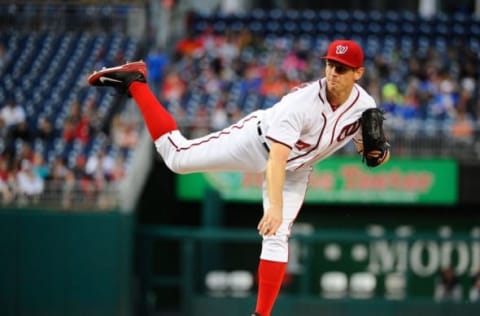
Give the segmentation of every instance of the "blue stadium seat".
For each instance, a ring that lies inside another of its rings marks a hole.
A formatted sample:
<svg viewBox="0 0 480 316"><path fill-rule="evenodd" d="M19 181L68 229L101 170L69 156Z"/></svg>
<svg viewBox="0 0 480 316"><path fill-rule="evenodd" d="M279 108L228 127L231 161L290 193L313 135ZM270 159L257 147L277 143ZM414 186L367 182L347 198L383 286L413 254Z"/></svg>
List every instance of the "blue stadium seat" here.
<svg viewBox="0 0 480 316"><path fill-rule="evenodd" d="M300 12L300 18L299 16L300 21L304 21L308 22L313 23L316 21L317 16L314 10L309 10L307 9Z"/></svg>
<svg viewBox="0 0 480 316"><path fill-rule="evenodd" d="M114 104L114 96L110 93L98 92L94 89L89 90L81 89L78 84L84 80L86 75L95 67L95 53L105 47L105 63L111 65L119 52L123 51L127 60L132 60L137 53L139 41L130 39L123 34L97 35L87 33L65 32L41 32L23 33L15 30L2 35L2 39L7 40L9 51L12 55L12 61L4 71L0 85L0 102L6 98L5 91L13 91L17 101L23 105L27 113L27 119L30 125L35 128L40 117L45 117L53 123L55 139L49 143L44 143L37 139L32 144L46 155L47 161L52 161L58 155L77 156L83 149L77 144L66 146L61 138L64 120L68 113L70 104L78 98L83 101L98 94L98 113L106 120Z"/></svg>
<svg viewBox="0 0 480 316"><path fill-rule="evenodd" d="M333 26L332 28L332 23L328 22L324 20L321 20L321 21L317 23L317 27L316 29L318 34L322 36L330 37L333 35L334 31Z"/></svg>
<svg viewBox="0 0 480 316"><path fill-rule="evenodd" d="M324 23L328 22L332 22L334 19L334 15L332 11L326 10L321 10L317 12L319 13L318 14L317 19L319 23L325 22Z"/></svg>
<svg viewBox="0 0 480 316"><path fill-rule="evenodd" d="M364 23L366 22L368 18L366 13L364 11L358 10L354 10L352 13L351 18L352 16L352 22L356 23L354 22Z"/></svg>

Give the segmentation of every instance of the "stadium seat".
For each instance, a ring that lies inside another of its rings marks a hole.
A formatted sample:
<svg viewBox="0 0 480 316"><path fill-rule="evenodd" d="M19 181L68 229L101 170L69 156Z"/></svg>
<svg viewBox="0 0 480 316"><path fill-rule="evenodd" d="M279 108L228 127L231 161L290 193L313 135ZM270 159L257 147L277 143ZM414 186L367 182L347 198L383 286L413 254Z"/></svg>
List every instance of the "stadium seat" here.
<svg viewBox="0 0 480 316"><path fill-rule="evenodd" d="M325 273L321 275L320 283L321 293L322 297L329 299L337 299L346 297L348 290L348 279L347 275L343 272L339 271L330 271Z"/></svg>
<svg viewBox="0 0 480 316"><path fill-rule="evenodd" d="M405 298L406 294L406 279L405 274L393 272L395 273L390 273L385 276L385 298L395 300L400 300Z"/></svg>
<svg viewBox="0 0 480 316"><path fill-rule="evenodd" d="M253 276L251 272L244 270L236 270L232 271L220 270L212 270L207 272L205 279L205 284L208 295L216 297L232 296L233 297L243 297L248 295L254 283Z"/></svg>
<svg viewBox="0 0 480 316"><path fill-rule="evenodd" d="M132 60L136 54L138 45L136 40L132 40L121 34L114 34L110 35L69 32L42 32L22 33L18 31L10 31L5 37L13 60L4 71L2 81L0 85L0 102L6 98L4 91L13 91L17 101L24 106L30 125L36 126L39 117L45 117L53 123L56 138L50 144L46 143L34 142L35 147L48 155L66 155L72 157L84 149L77 146L69 147L64 144L60 137L64 119L68 113L69 105L76 99L83 101L88 97L98 97L98 105L99 113L104 119L108 119L108 114L114 104L114 99L112 95L105 92L96 92L92 95L84 92L78 85L95 66L95 53L105 47L105 60L107 64L112 64L119 51L125 50L124 54L127 59ZM52 161L54 157L46 157L48 161Z"/></svg>
<svg viewBox="0 0 480 316"><path fill-rule="evenodd" d="M250 294L250 290L251 290L254 283L254 279L252 273L248 271L244 270L233 270L228 275L228 284L230 288L230 295L234 297L244 297Z"/></svg>
<svg viewBox="0 0 480 316"><path fill-rule="evenodd" d="M316 14L314 10L308 10L308 9L300 12L300 17L298 18L302 21L315 22L316 16Z"/></svg>
<svg viewBox="0 0 480 316"><path fill-rule="evenodd" d="M365 23L365 22L367 19L367 15L364 11L358 10L354 10L352 13L352 21L361 23Z"/></svg>
<svg viewBox="0 0 480 316"><path fill-rule="evenodd" d="M376 285L376 276L369 272L355 272L350 276L349 285L349 294L351 298L360 299L367 299L373 297L375 293Z"/></svg>

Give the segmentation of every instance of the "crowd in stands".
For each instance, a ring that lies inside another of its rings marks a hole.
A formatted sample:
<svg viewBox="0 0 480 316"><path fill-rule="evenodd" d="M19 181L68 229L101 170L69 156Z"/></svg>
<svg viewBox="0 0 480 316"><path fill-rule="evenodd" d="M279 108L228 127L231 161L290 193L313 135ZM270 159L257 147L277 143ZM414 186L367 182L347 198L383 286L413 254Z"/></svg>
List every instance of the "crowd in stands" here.
<svg viewBox="0 0 480 316"><path fill-rule="evenodd" d="M208 130L221 128L249 111L270 105L301 82L314 80L323 76L324 62L320 57L324 54L329 38L305 36L266 36L252 33L248 29L217 31L212 27L206 27L201 33L192 32L176 44L175 51L167 65L162 65L161 79L156 79L154 83L161 99L166 103L192 135L202 134ZM367 54L366 64L367 71L361 83L388 114L388 125L397 133L408 132L405 127L408 122L416 121L420 127L433 127L432 132L471 142L475 136L480 115L478 72L480 61L478 50L470 42L420 39L412 40L386 38L379 41L361 40L366 51L371 51L370 45L386 45L371 57Z"/></svg>
<svg viewBox="0 0 480 316"><path fill-rule="evenodd" d="M286 35L258 34L247 28L221 30L208 26L199 31L189 25L190 32L174 44L172 50L154 48L145 58L148 68L150 85L159 98L175 116L183 132L190 137L200 136L228 125L254 110L271 106L298 84L321 78L324 73L324 62L322 58L331 39L313 34ZM63 207L70 207L75 201L75 192L80 192L88 197L96 198L106 185L113 183L125 176L125 161L128 150L135 147L142 124L135 115L119 113L113 116L105 130L105 121L99 122L98 105L95 96L73 101L69 106L68 113L60 125L41 116L32 124L28 118L22 100L17 100L14 93L0 104L0 201L6 203L42 200L46 188L62 197ZM360 41L366 52L366 71L361 83L387 113L386 126L394 133L412 133L414 126L420 126L414 136L421 137L430 133L463 141L469 144L476 141L480 116L479 80L480 58L478 52L479 45L476 41L435 38L398 38L386 37L379 39L368 38L354 38ZM55 138L55 146L81 148L74 156L46 155L45 144ZM0 75L10 62L9 47L0 41ZM101 49L96 57L95 69L104 65ZM95 150L87 153L84 149L91 146L92 140L101 140ZM115 57L115 64L125 63L121 50Z"/></svg>
<svg viewBox="0 0 480 316"><path fill-rule="evenodd" d="M82 104L75 100L70 106L69 113L60 129L55 129L49 121L43 117L39 118L37 126L28 126L24 108L11 97L0 109L0 128L2 151L0 158L0 203L4 204L27 205L36 204L40 202L58 204L65 208L72 208L75 202L96 207L108 207L115 206L114 196L116 184L125 177L126 167L129 151L136 146L139 135L139 122L126 112L120 112L114 115L107 133L98 128L94 122L97 116L95 99L88 99ZM106 139L96 149L79 151L74 155L48 155L45 148L56 137L56 145L86 148L95 139Z"/></svg>
<svg viewBox="0 0 480 316"><path fill-rule="evenodd" d="M117 187L124 177L133 151L137 144L141 126L138 114L134 116L117 95L89 87L86 82L86 74L95 69L121 63L138 56L138 40L114 30L93 32L84 31L77 27L68 32L63 28L50 30L51 20L44 20L45 25L30 30L25 23L5 19L7 24L0 23L0 132L0 204L13 206L37 204L54 208L103 208L118 207Z"/></svg>

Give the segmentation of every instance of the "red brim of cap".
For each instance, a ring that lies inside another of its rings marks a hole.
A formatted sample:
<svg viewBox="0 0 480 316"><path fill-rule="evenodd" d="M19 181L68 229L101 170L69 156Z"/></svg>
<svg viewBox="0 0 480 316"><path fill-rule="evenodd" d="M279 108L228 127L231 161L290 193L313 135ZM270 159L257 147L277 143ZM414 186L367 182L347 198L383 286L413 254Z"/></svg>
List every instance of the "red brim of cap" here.
<svg viewBox="0 0 480 316"><path fill-rule="evenodd" d="M349 63L342 59L337 57L336 57L325 56L321 58L327 60L331 60L339 63L352 68L358 68L363 66L360 66Z"/></svg>

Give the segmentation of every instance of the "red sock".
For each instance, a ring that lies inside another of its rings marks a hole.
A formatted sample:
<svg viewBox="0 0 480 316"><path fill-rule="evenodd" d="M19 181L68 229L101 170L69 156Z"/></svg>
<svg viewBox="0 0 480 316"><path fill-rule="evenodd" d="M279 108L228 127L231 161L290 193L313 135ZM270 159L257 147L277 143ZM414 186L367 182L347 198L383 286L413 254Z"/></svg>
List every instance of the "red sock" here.
<svg viewBox="0 0 480 316"><path fill-rule="evenodd" d="M262 316L269 316L279 293L286 270L287 263L283 262L276 262L261 259L258 270L258 293L257 298L256 313L258 313Z"/></svg>
<svg viewBox="0 0 480 316"><path fill-rule="evenodd" d="M151 91L147 84L141 82L135 81L129 86L129 91L136 102L141 112L150 134L153 140L157 139L165 133L178 129L175 121L173 117L160 103Z"/></svg>

